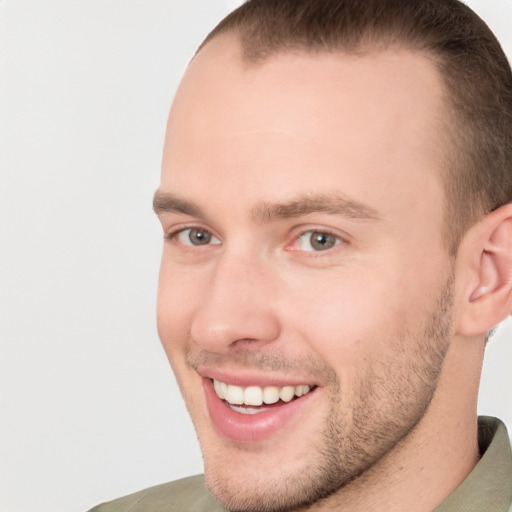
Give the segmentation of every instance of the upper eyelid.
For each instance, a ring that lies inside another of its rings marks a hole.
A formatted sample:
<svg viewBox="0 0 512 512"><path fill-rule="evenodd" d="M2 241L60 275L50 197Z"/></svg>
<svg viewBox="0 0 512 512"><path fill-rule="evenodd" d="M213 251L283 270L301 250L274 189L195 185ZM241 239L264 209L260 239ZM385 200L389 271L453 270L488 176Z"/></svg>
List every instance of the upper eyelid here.
<svg viewBox="0 0 512 512"><path fill-rule="evenodd" d="M293 241L308 233L316 232L333 236L349 244L351 237L346 233L333 228L318 226L299 226L293 230Z"/></svg>
<svg viewBox="0 0 512 512"><path fill-rule="evenodd" d="M172 230L164 233L164 239L169 240L172 244L180 246L190 251L190 248L194 248L217 246L222 244L222 240L216 235L212 231L205 228L194 225L194 226L183 227ZM189 244L180 239L180 234L181 236L184 232L195 229L207 233L211 236L211 240L207 243L203 244ZM212 243L212 239L217 240Z"/></svg>
<svg viewBox="0 0 512 512"><path fill-rule="evenodd" d="M300 231L298 236L301 236L308 233L317 233L328 234L339 238L343 238L343 236L335 231L336 230L331 230L327 228L311 228L313 229L308 229Z"/></svg>
<svg viewBox="0 0 512 512"><path fill-rule="evenodd" d="M216 238L220 240L220 236L215 231L210 228L206 227L200 223L194 222L185 222L178 225L174 225L166 230L164 225L164 238L170 238L174 237L180 233L189 229L198 229L206 232L210 234Z"/></svg>
<svg viewBox="0 0 512 512"><path fill-rule="evenodd" d="M296 226L290 230L284 244L288 246L294 243L302 236L308 233L316 232L330 235L336 237L343 243L349 244L352 238L346 233L326 226L312 225L299 225L301 226ZM164 238L169 239L175 238L180 233L188 229L199 229L207 232L222 242L222 237L218 234L216 230L206 226L200 221L186 221L166 229L164 225Z"/></svg>
<svg viewBox="0 0 512 512"><path fill-rule="evenodd" d="M296 236L293 239L290 245L296 244L306 235L316 233L323 235L331 236L338 240L338 243L334 246L324 251L317 251L320 252L326 252L341 244L347 244L348 242L345 238L336 233L327 230L309 229L311 230L302 231Z"/></svg>
<svg viewBox="0 0 512 512"><path fill-rule="evenodd" d="M352 237L343 231L331 227L315 225L301 225L303 226L298 226L293 235L291 240L286 243L285 250L298 255L302 257L313 258L323 257L324 258L332 257L340 251L346 249L353 244ZM309 233L319 233L335 237L337 239L337 243L332 247L322 250L311 250L303 249L299 247L301 237Z"/></svg>

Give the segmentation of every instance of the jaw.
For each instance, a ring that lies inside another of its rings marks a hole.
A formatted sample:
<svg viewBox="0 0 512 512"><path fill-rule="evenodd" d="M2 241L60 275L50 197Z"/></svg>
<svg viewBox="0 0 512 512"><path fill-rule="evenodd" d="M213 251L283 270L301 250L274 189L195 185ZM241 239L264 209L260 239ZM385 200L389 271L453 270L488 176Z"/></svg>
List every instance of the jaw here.
<svg viewBox="0 0 512 512"><path fill-rule="evenodd" d="M387 395L379 397L379 382L371 381L370 376L364 372L352 376L355 380L350 387L346 384L320 385L305 395L282 405L264 406L263 411L255 414L243 414L229 406L215 392L213 379L203 377L195 372L187 387L190 393L185 397L198 434L204 460L207 485L214 496L228 509L255 512L263 509L277 511L291 510L329 498L336 502L342 497L348 500L359 489L363 480L368 488L386 479L385 474L395 473L404 451L396 448L408 444L407 438L423 417L424 409L415 408L412 403L405 403L403 412L395 415L388 407ZM363 404L351 389L366 390L367 402ZM414 390L393 391L405 400ZM428 409L427 392L420 401Z"/></svg>
<svg viewBox="0 0 512 512"><path fill-rule="evenodd" d="M322 425L328 409L325 388L316 388L313 392L284 404L265 407L265 411L255 414L242 414L233 410L215 395L212 384L204 383L207 414L201 418L197 418L195 424L204 458L206 482L213 495L225 506L233 510L261 510L262 506L276 507L285 487L293 488L292 495L301 495L297 490L303 487L303 478L310 472L310 468L318 465L314 454L320 451L323 440ZM307 497L299 497L298 502L307 501ZM291 500L286 495L282 503Z"/></svg>

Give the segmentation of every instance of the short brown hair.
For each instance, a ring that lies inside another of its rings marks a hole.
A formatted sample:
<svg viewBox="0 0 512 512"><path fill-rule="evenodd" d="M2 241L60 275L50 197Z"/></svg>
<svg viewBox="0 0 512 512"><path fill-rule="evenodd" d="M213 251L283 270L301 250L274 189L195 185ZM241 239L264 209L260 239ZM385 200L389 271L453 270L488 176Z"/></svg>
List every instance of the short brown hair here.
<svg viewBox="0 0 512 512"><path fill-rule="evenodd" d="M447 172L443 173L447 202L445 213L446 242L451 253L455 254L466 230L486 213L512 201L512 73L506 57L494 34L476 14L459 0L249 0L220 22L207 37L199 49L221 33L234 32L239 37L245 62L258 63L277 53L290 51L329 52L337 51L356 54L396 47L423 52L435 65L441 76L447 93L449 118L445 147L439 149L446 153Z"/></svg>

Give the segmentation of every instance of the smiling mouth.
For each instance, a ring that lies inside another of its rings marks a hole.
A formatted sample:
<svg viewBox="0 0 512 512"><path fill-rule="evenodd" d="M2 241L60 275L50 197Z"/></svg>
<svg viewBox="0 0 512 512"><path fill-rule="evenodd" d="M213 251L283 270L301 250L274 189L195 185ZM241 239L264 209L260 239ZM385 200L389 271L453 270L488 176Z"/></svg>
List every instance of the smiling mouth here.
<svg viewBox="0 0 512 512"><path fill-rule="evenodd" d="M256 414L264 412L270 409L264 405L277 405L287 403L303 396L311 392L317 386L312 386L304 384L293 386L290 385L281 387L273 386L259 387L261 386L251 386L244 388L234 385L229 384L213 379L213 386L218 397L232 410L244 414Z"/></svg>

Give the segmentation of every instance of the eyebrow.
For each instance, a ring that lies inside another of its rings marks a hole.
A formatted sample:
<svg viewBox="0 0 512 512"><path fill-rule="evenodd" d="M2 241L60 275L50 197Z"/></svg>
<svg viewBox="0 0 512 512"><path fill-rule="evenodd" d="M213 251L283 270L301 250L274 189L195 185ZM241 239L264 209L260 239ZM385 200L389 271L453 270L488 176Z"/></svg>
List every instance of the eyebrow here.
<svg viewBox="0 0 512 512"><path fill-rule="evenodd" d="M361 220L381 220L376 209L340 194L306 194L285 202L260 202L251 209L251 219L258 223L270 222L283 219L300 217L315 213L323 213L342 216L352 219ZM153 201L153 209L157 215L164 213L175 213L205 218L206 216L198 205L192 202L159 189L155 193Z"/></svg>
<svg viewBox="0 0 512 512"><path fill-rule="evenodd" d="M159 215L163 213L176 213L193 216L201 217L205 217L205 216L201 209L195 204L187 200L178 197L170 193L158 189L155 193L153 199L153 209L156 214Z"/></svg>
<svg viewBox="0 0 512 512"><path fill-rule="evenodd" d="M277 203L263 202L257 205L252 209L251 216L256 222L269 222L275 220L299 217L314 213L323 213L342 216L352 219L363 220L379 220L380 217L377 211L373 208L340 194L311 194L302 196L283 203Z"/></svg>

